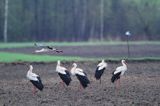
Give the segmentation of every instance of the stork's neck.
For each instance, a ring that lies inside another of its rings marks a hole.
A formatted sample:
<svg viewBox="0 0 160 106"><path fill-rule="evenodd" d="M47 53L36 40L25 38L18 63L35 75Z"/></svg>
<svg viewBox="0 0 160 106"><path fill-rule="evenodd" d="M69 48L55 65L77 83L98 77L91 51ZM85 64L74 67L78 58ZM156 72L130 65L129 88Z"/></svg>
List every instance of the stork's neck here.
<svg viewBox="0 0 160 106"><path fill-rule="evenodd" d="M30 71L34 70L33 69L33 66L32 65L28 66L30 67L29 70Z"/></svg>
<svg viewBox="0 0 160 106"><path fill-rule="evenodd" d="M60 61L57 61L57 66L60 66Z"/></svg>
<svg viewBox="0 0 160 106"><path fill-rule="evenodd" d="M107 65L105 61L103 60L102 59L101 63L98 64L99 67L106 67Z"/></svg>
<svg viewBox="0 0 160 106"><path fill-rule="evenodd" d="M127 64L124 62L122 62L122 65L125 67L127 67Z"/></svg>
<svg viewBox="0 0 160 106"><path fill-rule="evenodd" d="M74 75L75 75L76 66L73 66L71 70L71 74Z"/></svg>
<svg viewBox="0 0 160 106"><path fill-rule="evenodd" d="M60 68L60 64L58 63L57 62L56 70L58 70Z"/></svg>
<svg viewBox="0 0 160 106"><path fill-rule="evenodd" d="M28 71L30 73L32 73L32 69L33 70L31 67Z"/></svg>
<svg viewBox="0 0 160 106"><path fill-rule="evenodd" d="M77 67L78 66L73 66L72 70L73 69L76 69Z"/></svg>
<svg viewBox="0 0 160 106"><path fill-rule="evenodd" d="M72 71L76 71L75 70L77 67L75 64L72 69Z"/></svg>

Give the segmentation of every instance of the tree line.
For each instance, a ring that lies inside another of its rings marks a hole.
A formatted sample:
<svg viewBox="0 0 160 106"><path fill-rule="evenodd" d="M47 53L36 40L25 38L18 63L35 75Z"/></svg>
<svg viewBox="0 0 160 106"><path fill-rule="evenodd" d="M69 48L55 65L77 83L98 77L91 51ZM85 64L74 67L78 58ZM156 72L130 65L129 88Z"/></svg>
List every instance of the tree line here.
<svg viewBox="0 0 160 106"><path fill-rule="evenodd" d="M114 40L116 39L121 40L125 40L125 31L129 30L132 34L132 40L156 40L160 39L160 1L158 0L8 0L8 14L7 21L8 19L7 35L8 41L77 41L100 40ZM4 24L5 16L4 18L5 10L5 0L0 0L0 41L4 41Z"/></svg>

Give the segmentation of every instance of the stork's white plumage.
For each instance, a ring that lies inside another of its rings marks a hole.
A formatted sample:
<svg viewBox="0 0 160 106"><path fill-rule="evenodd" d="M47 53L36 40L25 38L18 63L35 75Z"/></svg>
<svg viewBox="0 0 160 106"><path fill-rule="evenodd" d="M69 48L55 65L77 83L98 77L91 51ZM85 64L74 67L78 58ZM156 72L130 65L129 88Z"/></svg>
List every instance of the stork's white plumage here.
<svg viewBox="0 0 160 106"><path fill-rule="evenodd" d="M67 74L66 73L65 71L67 70L65 67L61 66L60 60L57 61L56 72L63 74Z"/></svg>
<svg viewBox="0 0 160 106"><path fill-rule="evenodd" d="M41 91L42 91L44 86L43 86L40 76L32 72L33 68L33 67L31 64L30 67L28 71L26 76L28 80L29 78L30 82L34 85L33 93L35 94L35 89L37 88L38 89ZM36 88L35 88L35 87L36 87Z"/></svg>
<svg viewBox="0 0 160 106"><path fill-rule="evenodd" d="M78 68L77 69L77 64L75 63L73 63L73 68L71 70L71 74L74 75L78 74L84 76L85 76L85 74L82 69Z"/></svg>
<svg viewBox="0 0 160 106"><path fill-rule="evenodd" d="M107 67L108 64L104 61L106 60L102 60L97 66L98 70L102 70L102 69Z"/></svg>
<svg viewBox="0 0 160 106"><path fill-rule="evenodd" d="M118 86L120 83L120 77L124 75L124 74L127 70L127 65L125 60L121 60L122 66L117 67L116 69L112 74L111 82L113 83L118 80L119 81L118 84L119 82Z"/></svg>
<svg viewBox="0 0 160 106"><path fill-rule="evenodd" d="M33 68L33 66L32 65L28 66L30 67L27 73L27 77L29 80L38 81L37 76L38 78L38 75L32 72Z"/></svg>
<svg viewBox="0 0 160 106"><path fill-rule="evenodd" d="M73 63L73 68L71 70L71 74L76 76L79 81L81 86L80 85L80 89L81 87L86 88L90 82L88 78L87 79L87 75L81 68L77 68L77 64L75 63Z"/></svg>
<svg viewBox="0 0 160 106"><path fill-rule="evenodd" d="M57 61L56 72L58 72L58 74L63 82L68 86L70 83L72 79L71 80L70 74L64 66L63 68L60 64L60 61L59 60Z"/></svg>
<svg viewBox="0 0 160 106"><path fill-rule="evenodd" d="M51 50L44 48L37 50L35 50L35 53L48 52Z"/></svg>
<svg viewBox="0 0 160 106"><path fill-rule="evenodd" d="M121 60L122 66L117 67L115 72L113 73L116 74L118 73L121 72L121 75L124 75L125 71L127 71L127 65L125 60Z"/></svg>
<svg viewBox="0 0 160 106"><path fill-rule="evenodd" d="M103 75L104 71L107 67L107 64L103 59L97 66L95 73L95 77L98 81L99 79L101 84L101 76Z"/></svg>

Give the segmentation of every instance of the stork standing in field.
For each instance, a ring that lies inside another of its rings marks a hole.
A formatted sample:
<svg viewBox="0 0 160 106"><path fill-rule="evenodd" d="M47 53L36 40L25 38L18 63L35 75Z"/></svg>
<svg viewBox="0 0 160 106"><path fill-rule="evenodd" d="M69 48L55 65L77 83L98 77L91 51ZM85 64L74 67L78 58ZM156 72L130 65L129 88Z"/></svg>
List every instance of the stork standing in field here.
<svg viewBox="0 0 160 106"><path fill-rule="evenodd" d="M100 84L101 82L101 76L103 75L104 71L107 67L107 64L103 59L97 66L95 73L95 76L96 80L100 80Z"/></svg>
<svg viewBox="0 0 160 106"><path fill-rule="evenodd" d="M37 93L36 92L36 88L40 90L41 91L42 91L44 87L41 80L40 76L32 72L33 68L32 64L31 66L30 64L30 69L28 71L26 77L27 75L27 77L33 85L33 94Z"/></svg>
<svg viewBox="0 0 160 106"><path fill-rule="evenodd" d="M38 47L42 47L41 48L40 50L35 50L36 53L47 52L53 51L57 53L62 53L64 51L54 48L54 47L41 44L39 44L35 43L34 45Z"/></svg>
<svg viewBox="0 0 160 106"><path fill-rule="evenodd" d="M73 68L71 70L71 74L76 76L80 83L80 89L88 87L88 85L90 82L88 78L87 79L87 75L81 68L77 68L77 64L75 63L73 63Z"/></svg>
<svg viewBox="0 0 160 106"><path fill-rule="evenodd" d="M117 67L116 69L112 74L111 82L114 83L116 80L116 88L118 89L120 85L120 80L121 76L123 76L125 72L126 70L127 72L127 64L125 60L121 60L122 66Z"/></svg>
<svg viewBox="0 0 160 106"><path fill-rule="evenodd" d="M62 82L61 82L63 85L64 87L64 83L68 86L72 80L70 74L65 67L62 67L59 60L57 61L56 72L58 72L59 77L61 78Z"/></svg>

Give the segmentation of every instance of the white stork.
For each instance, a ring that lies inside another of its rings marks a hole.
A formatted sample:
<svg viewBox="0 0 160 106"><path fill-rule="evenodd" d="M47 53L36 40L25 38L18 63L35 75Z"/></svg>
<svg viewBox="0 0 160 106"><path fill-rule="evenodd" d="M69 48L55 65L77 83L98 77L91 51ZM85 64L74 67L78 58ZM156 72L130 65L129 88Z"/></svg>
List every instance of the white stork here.
<svg viewBox="0 0 160 106"><path fill-rule="evenodd" d="M96 80L100 80L100 84L101 82L101 76L103 75L104 71L107 67L107 64L103 59L97 66L95 73L95 76Z"/></svg>
<svg viewBox="0 0 160 106"><path fill-rule="evenodd" d="M116 69L112 74L111 82L114 83L116 80L117 86L116 84L116 88L119 88L120 84L120 77L124 75L125 71L127 71L127 64L125 60L121 60L122 66L117 67Z"/></svg>
<svg viewBox="0 0 160 106"><path fill-rule="evenodd" d="M35 50L36 53L44 52L48 52L53 51L57 53L60 53L64 51L54 48L54 47L41 44L39 44L35 43L34 45L38 47L42 47L41 48L40 50Z"/></svg>
<svg viewBox="0 0 160 106"><path fill-rule="evenodd" d="M65 67L62 67L59 60L57 61L56 72L58 72L58 74L62 81L63 87L64 85L64 83L68 86L72 80L70 74Z"/></svg>
<svg viewBox="0 0 160 106"><path fill-rule="evenodd" d="M30 69L28 71L26 77L27 75L27 80L28 78L33 85L33 94L37 93L36 92L36 88L40 90L41 91L42 91L44 87L41 80L40 76L32 72L33 68L32 64L31 66L30 64Z"/></svg>
<svg viewBox="0 0 160 106"><path fill-rule="evenodd" d="M88 78L87 79L87 75L81 68L77 68L77 64L75 63L73 63L73 68L71 70L71 74L76 76L80 83L80 90L83 86L83 88L86 88L90 82Z"/></svg>

